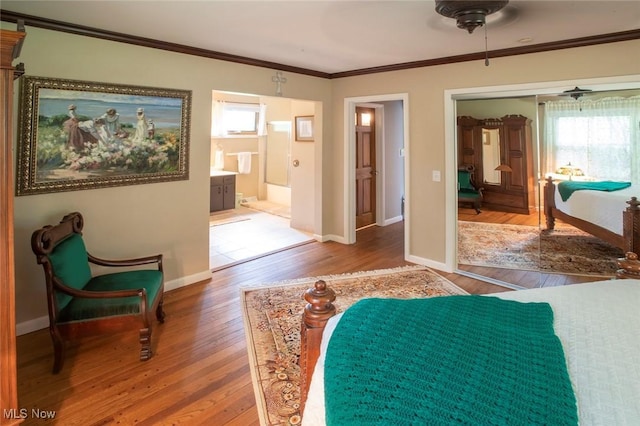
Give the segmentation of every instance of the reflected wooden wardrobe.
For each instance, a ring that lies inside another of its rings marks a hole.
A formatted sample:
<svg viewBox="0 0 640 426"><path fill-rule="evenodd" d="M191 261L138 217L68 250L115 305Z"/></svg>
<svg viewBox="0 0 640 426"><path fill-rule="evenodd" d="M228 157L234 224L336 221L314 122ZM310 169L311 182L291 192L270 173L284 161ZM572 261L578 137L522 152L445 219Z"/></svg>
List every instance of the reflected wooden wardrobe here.
<svg viewBox="0 0 640 426"><path fill-rule="evenodd" d="M536 211L535 200L535 188L532 141L531 120L521 115L507 115L501 118L478 119L467 116L458 116L458 167L473 167L476 183L484 188L482 204L494 210L525 214L531 214Z"/></svg>

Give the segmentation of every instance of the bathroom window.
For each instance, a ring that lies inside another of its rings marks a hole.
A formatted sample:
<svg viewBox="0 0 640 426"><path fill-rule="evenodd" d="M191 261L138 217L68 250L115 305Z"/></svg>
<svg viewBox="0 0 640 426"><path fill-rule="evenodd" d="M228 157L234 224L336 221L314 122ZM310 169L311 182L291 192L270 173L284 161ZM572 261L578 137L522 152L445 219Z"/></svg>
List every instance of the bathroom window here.
<svg viewBox="0 0 640 426"><path fill-rule="evenodd" d="M225 111L225 119L228 134L257 134L259 115L259 110L255 110L252 108L243 108L245 107L235 108L232 107ZM255 105L258 109L259 105Z"/></svg>
<svg viewBox="0 0 640 426"><path fill-rule="evenodd" d="M214 103L212 122L212 136L227 136L258 135L263 133L260 130L262 113L264 109L263 105L248 103L236 103L230 102L218 101Z"/></svg>

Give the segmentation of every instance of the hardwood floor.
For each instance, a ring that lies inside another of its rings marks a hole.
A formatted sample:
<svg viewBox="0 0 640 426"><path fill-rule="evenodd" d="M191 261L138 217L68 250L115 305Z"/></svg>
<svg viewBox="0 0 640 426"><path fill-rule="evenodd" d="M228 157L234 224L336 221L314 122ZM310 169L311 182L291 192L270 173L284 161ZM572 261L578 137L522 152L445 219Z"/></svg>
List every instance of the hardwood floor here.
<svg viewBox="0 0 640 426"><path fill-rule="evenodd" d="M136 332L90 338L68 344L64 367L58 375L51 375L53 352L48 329L17 337L19 405L29 413L23 425L40 424L45 421L32 417L32 409L55 414L55 424L88 426L113 424L136 425L255 425L259 424L248 361L239 291L241 286L305 277L394 267L409 264L404 259L403 222L383 227L369 227L357 232L357 244L347 245L332 242L308 244L214 272L212 280L167 292L165 297L166 323L155 327L153 333L154 358L146 362L138 361L139 344ZM511 290L464 276L442 273L447 278L471 293L491 293ZM509 270L497 270L498 279L508 279Z"/></svg>
<svg viewBox="0 0 640 426"><path fill-rule="evenodd" d="M154 425L158 424L259 425L248 361L239 293L240 286L313 276L395 267L406 264L403 253L403 222L382 228L370 227L358 232L356 245L315 242L215 272L212 280L167 292L165 298L166 321L164 325L155 326L153 334L154 357L146 362L138 361L139 348L136 333L130 333L90 338L69 344L63 370L57 375L51 375L53 352L48 329L17 337L19 405L29 411L24 425L45 423L32 416L32 409L55 414L55 425ZM460 275L442 273L445 277L471 293L489 293L510 290Z"/></svg>

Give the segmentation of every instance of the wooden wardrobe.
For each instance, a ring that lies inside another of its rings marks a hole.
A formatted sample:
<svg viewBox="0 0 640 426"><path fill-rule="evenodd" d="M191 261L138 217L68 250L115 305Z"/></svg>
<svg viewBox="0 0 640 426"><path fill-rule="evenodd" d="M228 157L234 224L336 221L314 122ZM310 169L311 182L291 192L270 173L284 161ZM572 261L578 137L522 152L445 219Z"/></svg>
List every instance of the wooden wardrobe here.
<svg viewBox="0 0 640 426"><path fill-rule="evenodd" d="M15 283L13 197L14 181L12 161L13 157L13 101L14 69L12 63L16 56L15 48L24 37L26 33L4 30L0 30L0 92L1 96L0 113L2 123L0 131L0 242L0 310L0 425L14 425L21 422L17 398L16 348L15 320Z"/></svg>
<svg viewBox="0 0 640 426"><path fill-rule="evenodd" d="M457 119L458 131L458 167L472 167L474 171L474 180L476 185L484 188L482 205L486 206L495 210L526 214L531 214L536 211L531 122L528 118L521 115L507 115L501 118L479 119L462 115ZM496 173L493 166L488 171L483 156L483 144L487 143L486 137L483 138L483 132L496 130L499 137L499 157L493 165L500 165L502 170L498 172L500 177L497 182L489 179L490 174Z"/></svg>

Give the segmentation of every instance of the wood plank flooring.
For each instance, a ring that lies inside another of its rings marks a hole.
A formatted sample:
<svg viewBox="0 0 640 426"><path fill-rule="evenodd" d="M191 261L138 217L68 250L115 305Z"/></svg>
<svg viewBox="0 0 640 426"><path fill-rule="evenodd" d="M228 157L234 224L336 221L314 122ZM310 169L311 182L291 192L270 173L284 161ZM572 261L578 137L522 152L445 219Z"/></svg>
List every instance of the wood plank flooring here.
<svg viewBox="0 0 640 426"><path fill-rule="evenodd" d="M88 338L68 345L64 368L58 375L51 375L53 352L48 330L41 330L17 338L19 405L30 413L23 424L36 425L45 423L31 416L32 409L55 412L55 424L67 426L74 425L255 425L259 424L248 361L239 295L240 286L306 277L394 267L405 265L403 250L403 222L382 228L373 226L357 232L357 244L347 245L332 242L308 244L215 272L212 280L167 292L165 297L166 323L155 326L152 339L155 355L148 362L140 362L137 332ZM471 293L488 293L510 290L453 273L443 275Z"/></svg>

